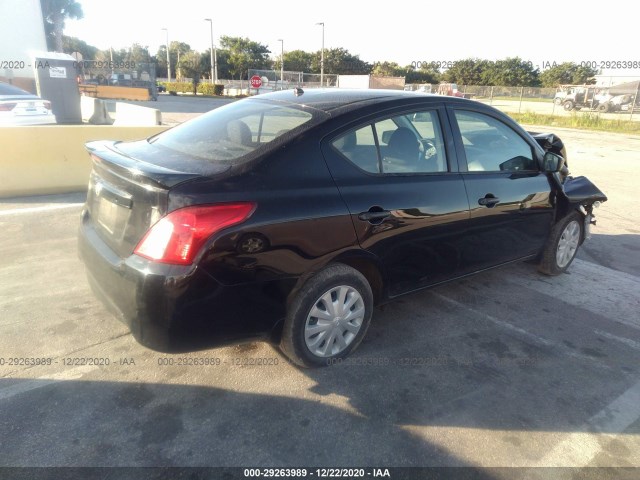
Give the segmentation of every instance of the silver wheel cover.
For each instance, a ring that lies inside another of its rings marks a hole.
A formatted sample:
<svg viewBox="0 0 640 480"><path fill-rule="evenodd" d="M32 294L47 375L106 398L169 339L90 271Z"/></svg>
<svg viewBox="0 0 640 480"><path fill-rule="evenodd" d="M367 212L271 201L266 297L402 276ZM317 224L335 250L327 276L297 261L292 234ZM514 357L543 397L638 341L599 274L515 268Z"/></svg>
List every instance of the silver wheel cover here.
<svg viewBox="0 0 640 480"><path fill-rule="evenodd" d="M575 255L579 245L580 235L580 225L575 219L566 226L561 235L558 244L556 255L556 261L559 268L564 268L569 264Z"/></svg>
<svg viewBox="0 0 640 480"><path fill-rule="evenodd" d="M352 287L344 285L340 285L332 288L317 299L307 316L304 329L305 342L311 353L319 357L330 357L338 354L345 350L354 340L363 324L365 312L365 307L363 299L359 292Z"/></svg>

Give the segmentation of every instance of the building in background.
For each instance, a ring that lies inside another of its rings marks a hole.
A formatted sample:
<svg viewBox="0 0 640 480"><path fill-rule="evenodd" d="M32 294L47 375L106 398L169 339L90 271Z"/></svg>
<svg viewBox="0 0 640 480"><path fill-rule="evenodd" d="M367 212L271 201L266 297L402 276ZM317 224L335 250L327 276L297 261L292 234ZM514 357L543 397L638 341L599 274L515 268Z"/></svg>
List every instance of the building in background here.
<svg viewBox="0 0 640 480"><path fill-rule="evenodd" d="M608 87L640 80L640 69L602 69L599 74L594 77L596 81L596 86Z"/></svg>
<svg viewBox="0 0 640 480"><path fill-rule="evenodd" d="M31 92L36 93L34 55L47 51L47 46L40 0L2 0L0 4L0 63L0 80Z"/></svg>

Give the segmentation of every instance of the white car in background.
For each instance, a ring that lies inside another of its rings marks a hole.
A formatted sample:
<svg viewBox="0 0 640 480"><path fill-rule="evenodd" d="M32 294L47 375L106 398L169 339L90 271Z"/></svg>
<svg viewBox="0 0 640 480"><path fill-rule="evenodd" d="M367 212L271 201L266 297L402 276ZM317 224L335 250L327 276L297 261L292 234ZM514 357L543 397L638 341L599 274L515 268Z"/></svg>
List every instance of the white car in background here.
<svg viewBox="0 0 640 480"><path fill-rule="evenodd" d="M52 112L50 102L19 88L0 81L0 126L32 125L51 124L56 124L56 119Z"/></svg>

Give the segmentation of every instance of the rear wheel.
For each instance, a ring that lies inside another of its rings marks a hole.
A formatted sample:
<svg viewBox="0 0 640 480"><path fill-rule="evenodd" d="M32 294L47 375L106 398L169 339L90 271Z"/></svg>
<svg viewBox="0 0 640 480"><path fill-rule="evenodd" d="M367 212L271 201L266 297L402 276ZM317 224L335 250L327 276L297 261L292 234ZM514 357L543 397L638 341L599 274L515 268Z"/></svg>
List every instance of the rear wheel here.
<svg viewBox="0 0 640 480"><path fill-rule="evenodd" d="M580 244L582 237L582 218L579 213L574 211L558 222L552 229L542 254L541 260L539 266L539 271L548 275L558 275L566 271L574 259Z"/></svg>
<svg viewBox="0 0 640 480"><path fill-rule="evenodd" d="M327 366L337 359L346 357L357 348L365 335L370 323L373 306L373 297L370 285L362 274L353 268L340 264L334 264L319 272L305 283L292 301L284 324L280 348L296 364L303 367Z"/></svg>

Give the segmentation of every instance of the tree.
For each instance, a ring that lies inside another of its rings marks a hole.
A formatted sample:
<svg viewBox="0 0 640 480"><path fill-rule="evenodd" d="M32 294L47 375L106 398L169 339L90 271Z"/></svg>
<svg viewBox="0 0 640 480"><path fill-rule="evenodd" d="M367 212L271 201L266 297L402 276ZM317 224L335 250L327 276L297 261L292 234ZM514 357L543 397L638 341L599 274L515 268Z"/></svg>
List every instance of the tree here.
<svg viewBox="0 0 640 480"><path fill-rule="evenodd" d="M440 83L441 75L437 68L433 67L417 69L410 65L404 67L405 72L405 79L406 83L426 83L435 84Z"/></svg>
<svg viewBox="0 0 640 480"><path fill-rule="evenodd" d="M162 77L166 78L168 76L167 71L167 64L166 57L167 59L166 50L166 45L161 45L158 50L155 56L156 62L156 77Z"/></svg>
<svg viewBox="0 0 640 480"><path fill-rule="evenodd" d="M358 55L354 55L344 48L335 48L331 49L325 49L324 60L324 74L370 74L372 65L360 59ZM312 73L321 73L321 50L314 54L312 65Z"/></svg>
<svg viewBox="0 0 640 480"><path fill-rule="evenodd" d="M191 78L193 86L193 90L194 96L197 92L197 85L200 83L200 79L202 74L204 65L203 64L201 55L194 51L190 51L181 56L180 61L177 65L177 69L180 73L180 77L184 77Z"/></svg>
<svg viewBox="0 0 640 480"><path fill-rule="evenodd" d="M63 53L63 33L66 19L79 19L83 18L83 12L80 3L74 0L41 0L41 6L47 40L48 49Z"/></svg>
<svg viewBox="0 0 640 480"><path fill-rule="evenodd" d="M572 62L565 62L558 65L555 65L543 71L540 75L540 81L544 87L556 87L563 84L591 84L595 83L595 79L593 78L597 71L589 67L578 65Z"/></svg>
<svg viewBox="0 0 640 480"><path fill-rule="evenodd" d="M307 73L312 71L312 64L314 60L314 53L306 52L302 50L295 50L284 53L284 66L286 71L307 72ZM279 54L274 62L274 69L280 69L280 57Z"/></svg>
<svg viewBox="0 0 640 480"><path fill-rule="evenodd" d="M183 42L176 41L172 41L170 44L170 51L169 49L171 63L173 72L177 79L181 77L178 74L179 70L176 68L181 60L181 57L185 55L191 51L190 45ZM165 55L166 58L166 52Z"/></svg>
<svg viewBox="0 0 640 480"><path fill-rule="evenodd" d="M484 80L483 75L486 71L490 70L493 62L475 58L468 58L463 60L457 61L449 68L443 74L445 81L462 85L482 85Z"/></svg>
<svg viewBox="0 0 640 480"><path fill-rule="evenodd" d="M378 76L396 77L400 76L405 77L406 70L399 66L396 62L391 62L386 61L374 64L371 74Z"/></svg>
<svg viewBox="0 0 640 480"><path fill-rule="evenodd" d="M540 84L539 79L539 72L537 68L534 68L532 63L521 60L519 57L514 57L489 63L488 67L482 71L482 85L512 86L537 86Z"/></svg>
<svg viewBox="0 0 640 480"><path fill-rule="evenodd" d="M98 48L88 44L81 40L76 37L72 37L63 35L63 52L70 54L75 52L79 52L82 56L83 60L93 60L98 52L99 50Z"/></svg>
<svg viewBox="0 0 640 480"><path fill-rule="evenodd" d="M172 69L172 75L177 76L177 72L176 67L178 62L178 58L188 53L191 49L190 45L183 42L173 41L170 44L170 58ZM167 67L167 54L166 45L160 45L155 56L157 62L156 67L156 76L165 78L168 76Z"/></svg>
<svg viewBox="0 0 640 480"><path fill-rule="evenodd" d="M146 64L150 62L150 54L147 46L143 46L137 43L133 43L129 48L126 56L125 57L125 62L133 63L138 64Z"/></svg>
<svg viewBox="0 0 640 480"><path fill-rule="evenodd" d="M271 67L271 61L269 58L270 51L267 46L243 37L239 37L221 36L220 43L223 48L229 51L229 56L228 61L230 74L233 78L248 79L248 69L267 69Z"/></svg>
<svg viewBox="0 0 640 480"><path fill-rule="evenodd" d="M217 73L219 79L228 79L232 77L229 70L229 51L224 49L216 49ZM201 56L202 73L205 78L210 78L211 74L211 60L210 49L207 50L199 55Z"/></svg>

